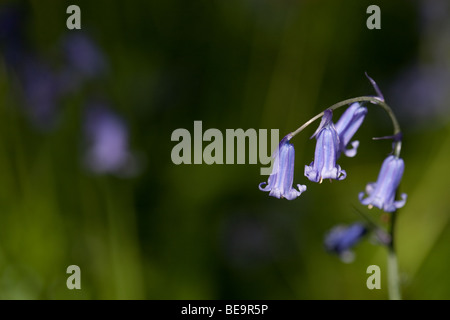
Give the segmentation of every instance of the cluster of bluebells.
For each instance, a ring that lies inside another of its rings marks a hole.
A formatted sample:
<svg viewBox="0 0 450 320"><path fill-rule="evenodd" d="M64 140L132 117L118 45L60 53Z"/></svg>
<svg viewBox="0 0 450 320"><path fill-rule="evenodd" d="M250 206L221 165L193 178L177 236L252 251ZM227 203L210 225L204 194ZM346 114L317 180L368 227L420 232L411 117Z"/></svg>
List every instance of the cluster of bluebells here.
<svg viewBox="0 0 450 320"><path fill-rule="evenodd" d="M325 179L342 180L347 177L347 173L337 162L342 154L348 157L355 157L360 141L352 141L353 137L360 127L366 116L368 109L361 104L356 102L349 106L338 121L334 123L332 119L332 110L328 109L324 111L319 127L311 138L316 138L316 145L314 159L309 165L305 165L304 174L310 181L321 183ZM400 194L400 200L396 200L397 192L404 170L404 161L396 154L391 154L384 160L376 182L368 183L364 192L359 193L359 202L371 208L376 207L386 212L391 213L404 206L407 198L406 194ZM258 186L260 190L268 192L270 196L292 200L298 197L306 190L306 186L298 184L298 190L292 187L294 172L294 146L289 142L293 134L289 134L282 140L273 156L275 158L274 167L266 185L265 181ZM349 226L337 226L325 235L324 245L327 251L335 253L344 261L349 262L353 259L352 248L368 233L369 229L365 224L357 222ZM401 133L388 138L394 139L394 146L401 141ZM375 83L370 79L381 99L385 100Z"/></svg>
<svg viewBox="0 0 450 320"><path fill-rule="evenodd" d="M39 53L27 39L25 30L28 16L27 9L23 4L0 6L0 41L1 55L8 70L17 85L24 108L33 125L44 132L55 128L60 117L63 100L71 95L81 92L95 81L102 80L107 75L108 67L107 59L95 42L87 33L80 31L72 31L63 35L57 48L62 60L60 64L52 64ZM133 171L133 157L129 151L128 138L128 130L125 120L118 115L105 103L100 103L89 97L84 105L85 111L83 136L85 143L83 157L86 168L92 172L99 174L111 173L121 175L125 172Z"/></svg>
<svg viewBox="0 0 450 320"><path fill-rule="evenodd" d="M328 109L324 111L324 115L318 128L312 137L316 139L316 145L314 159L311 164L305 166L304 174L310 181L321 183L325 179L344 180L348 174L336 163L341 154L351 157L355 156L359 145L358 141L350 142L356 132L361 125L367 112L367 108L358 103L353 103L345 112L335 125L332 120L332 111ZM269 195L278 198L285 198L289 200L293 200L306 190L306 185L298 185L298 190L292 188L294 172L294 146L289 142L292 134L289 134L283 138L273 156L275 160L273 170L269 177L267 185L263 187L266 183L264 182L259 185L260 190L270 192ZM350 144L351 148L347 148Z"/></svg>

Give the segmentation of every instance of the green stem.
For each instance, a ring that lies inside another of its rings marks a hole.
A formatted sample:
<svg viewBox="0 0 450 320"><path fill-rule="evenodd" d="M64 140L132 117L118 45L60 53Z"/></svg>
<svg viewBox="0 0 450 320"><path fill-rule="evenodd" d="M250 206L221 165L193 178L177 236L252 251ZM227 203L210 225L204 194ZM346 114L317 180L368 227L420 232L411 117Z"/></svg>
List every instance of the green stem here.
<svg viewBox="0 0 450 320"><path fill-rule="evenodd" d="M391 218L391 231L390 229L391 241L388 247L388 288L389 296L390 300L401 300L400 280L399 278L397 257L394 246L394 232L396 216L396 212L393 212Z"/></svg>

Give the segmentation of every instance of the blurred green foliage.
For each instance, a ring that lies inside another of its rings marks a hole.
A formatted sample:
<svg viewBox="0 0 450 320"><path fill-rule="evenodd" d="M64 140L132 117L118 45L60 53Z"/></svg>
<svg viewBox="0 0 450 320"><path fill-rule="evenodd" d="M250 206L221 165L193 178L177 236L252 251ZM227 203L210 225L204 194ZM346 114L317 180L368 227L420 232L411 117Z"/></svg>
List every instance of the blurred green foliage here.
<svg viewBox="0 0 450 320"><path fill-rule="evenodd" d="M364 211L379 222L385 217L377 208L370 211L359 204L357 196L369 181L375 181L383 159L391 151L389 141L371 141L371 137L391 134L392 127L383 111L369 106L369 113L356 139L362 141L357 158L342 158L339 162L349 175L346 180L318 185L309 182L307 192L294 201L277 200L258 190L258 184L268 178L259 175L260 165L174 165L171 160L171 133L179 127L193 131L193 121L202 120L204 128L280 129L280 138L335 102L357 96L375 94L363 73L367 71L378 83L389 104L389 89L397 75L412 62L429 60L433 49L421 29L420 13L425 1L273 1L269 0L183 1L98 1L76 1L82 10L82 30L90 34L104 53L109 63L108 76L62 99L57 125L49 131L37 130L26 116L5 63L0 63L0 299L387 299L386 249L365 241L355 248L356 260L348 265L323 250L323 236L333 225L360 220L357 210ZM403 157L407 166L401 188L409 197L406 206L399 211L397 244L404 299L450 299L449 198L450 123L445 112L417 127L412 122L400 120L404 130ZM108 99L112 107L128 124L132 149L138 153L142 168L137 176L127 178L89 173L82 164L83 105L92 93ZM58 66L58 41L67 32L66 9L73 1L21 1L28 8L27 35L35 51ZM308 139L315 129L314 125L293 140L296 152L295 183L306 183L302 168L313 159L314 141ZM366 29L366 8L373 3L381 7L382 30ZM368 290L366 268L374 263L382 269L382 290ZM73 263L81 268L81 290L66 289L66 268ZM444 100L441 109L448 112L449 102ZM444 63L450 63L448 50ZM409 112L402 110L399 119Z"/></svg>

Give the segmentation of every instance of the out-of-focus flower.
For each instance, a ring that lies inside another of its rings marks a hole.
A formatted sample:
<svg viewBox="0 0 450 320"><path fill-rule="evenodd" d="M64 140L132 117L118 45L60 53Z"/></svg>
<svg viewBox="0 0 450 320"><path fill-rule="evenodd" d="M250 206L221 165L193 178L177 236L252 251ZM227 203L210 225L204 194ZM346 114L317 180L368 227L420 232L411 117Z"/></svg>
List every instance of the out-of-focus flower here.
<svg viewBox="0 0 450 320"><path fill-rule="evenodd" d="M107 68L106 61L104 55L96 44L87 34L80 32L69 32L63 40L63 44L62 44L64 56L67 62L67 64L73 73L77 73L86 78L93 78L104 74Z"/></svg>
<svg viewBox="0 0 450 320"><path fill-rule="evenodd" d="M404 121L405 124L414 127L421 125L428 125L433 118L443 121L448 120L450 115L447 102L450 97L448 86L450 82L450 69L439 65L419 65L411 67L400 74L392 86L391 91L392 100Z"/></svg>
<svg viewBox="0 0 450 320"><path fill-rule="evenodd" d="M57 118L59 105L61 97L61 89L57 75L47 63L35 52L30 47L25 35L25 28L27 21L25 6L18 5L6 5L0 9L0 42L1 52L8 70L18 87L22 101L25 111L34 125L42 130L52 129Z"/></svg>
<svg viewBox="0 0 450 320"><path fill-rule="evenodd" d="M128 129L123 119L102 104L92 104L88 106L85 127L85 133L87 145L85 152L84 158L86 166L93 172L99 174L105 174L110 173L124 176L132 174L136 171L134 155L129 151Z"/></svg>
<svg viewBox="0 0 450 320"><path fill-rule="evenodd" d="M24 59L17 72L19 80L22 86L23 94L26 110L30 117L33 124L37 126L41 129L45 129L52 128L55 122L60 101L61 95L60 89L57 77L47 65L36 59L31 57L27 59Z"/></svg>
<svg viewBox="0 0 450 320"><path fill-rule="evenodd" d="M321 183L323 179L330 179L343 180L346 176L346 171L342 170L340 166L335 163L339 155L339 149L340 143L338 134L332 121L332 111L328 109L325 110L319 127L311 138L316 137L317 141L316 146L314 160L308 167L306 164L304 174L311 181Z"/></svg>
<svg viewBox="0 0 450 320"><path fill-rule="evenodd" d="M87 81L95 79L105 75L107 71L107 61L103 53L92 38L83 32L70 32L62 39L62 49L65 62L60 72L60 80L62 89L66 92L73 92L79 90L82 85Z"/></svg>
<svg viewBox="0 0 450 320"><path fill-rule="evenodd" d="M404 126L409 126L415 130L443 124L450 120L450 109L448 103L450 96L449 86L450 80L450 57L449 53L450 45L450 2L446 0L419 0L418 5L418 41L419 54L414 58L414 62L409 65L394 79L390 89L390 100L396 107L397 114Z"/></svg>
<svg viewBox="0 0 450 320"><path fill-rule="evenodd" d="M351 105L343 114L340 118L335 125L335 128L338 133L340 142L339 147L339 153L342 152L348 157L353 157L356 155L358 146L359 146L359 141L354 141L351 143L352 149L346 149L352 138L361 125L367 113L367 108L362 106L357 102Z"/></svg>
<svg viewBox="0 0 450 320"><path fill-rule="evenodd" d="M395 201L396 191L401 181L404 170L404 160L393 155L390 155L384 160L376 183L368 183L366 187L367 198L363 199L364 195L364 191L359 194L359 200L364 205L368 205L370 209L374 206L379 208L386 212L393 212L399 208L403 207L406 203L407 195L404 193L401 194L401 200Z"/></svg>
<svg viewBox="0 0 450 320"><path fill-rule="evenodd" d="M298 184L298 190L292 188L294 172L294 167L295 153L294 146L288 141L292 138L290 134L283 138L279 145L277 150L273 156L275 158L273 170L268 179L268 183L264 182L259 185L259 189L266 192L270 191L269 195L280 199L285 198L288 200L293 200L299 196L306 190L306 186ZM263 185L267 185L264 188Z"/></svg>
<svg viewBox="0 0 450 320"><path fill-rule="evenodd" d="M338 254L341 259L345 262L351 262L354 257L353 253L351 250L363 237L367 233L367 229L365 225L361 223L354 223L353 225L347 226L340 225L333 228L325 235L324 244L326 250L333 253Z"/></svg>

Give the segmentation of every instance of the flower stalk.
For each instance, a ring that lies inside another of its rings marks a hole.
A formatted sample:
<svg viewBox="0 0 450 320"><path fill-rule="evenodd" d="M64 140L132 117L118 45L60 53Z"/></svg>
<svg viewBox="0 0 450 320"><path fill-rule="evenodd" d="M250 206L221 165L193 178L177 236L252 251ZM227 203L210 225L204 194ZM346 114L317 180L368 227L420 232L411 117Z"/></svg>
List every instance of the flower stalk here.
<svg viewBox="0 0 450 320"><path fill-rule="evenodd" d="M388 245L388 256L387 260L388 270L388 292L390 300L401 300L400 280L399 278L397 257L394 245L394 233L396 217L396 212L393 212L391 217L390 232L391 239Z"/></svg>

